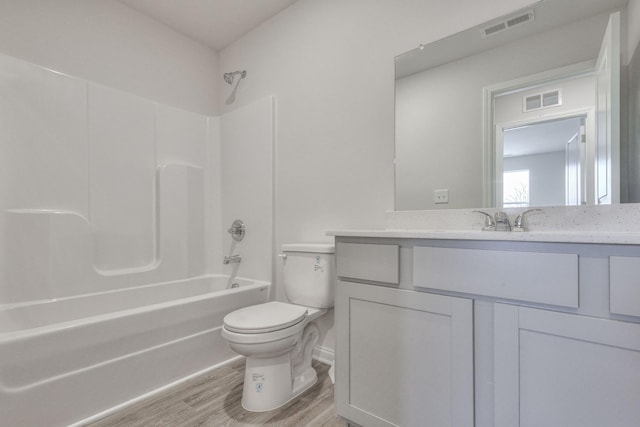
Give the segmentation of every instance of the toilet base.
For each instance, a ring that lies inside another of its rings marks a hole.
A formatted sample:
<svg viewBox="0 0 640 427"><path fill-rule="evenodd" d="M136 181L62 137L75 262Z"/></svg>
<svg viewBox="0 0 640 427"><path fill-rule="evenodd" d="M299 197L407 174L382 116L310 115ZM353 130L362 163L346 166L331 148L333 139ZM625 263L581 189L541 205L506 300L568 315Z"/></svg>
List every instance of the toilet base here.
<svg viewBox="0 0 640 427"><path fill-rule="evenodd" d="M253 412L263 412L279 408L305 391L317 382L317 372L311 367L292 379L291 352L272 358L257 358L247 357L246 364L242 399L241 403L244 409Z"/></svg>

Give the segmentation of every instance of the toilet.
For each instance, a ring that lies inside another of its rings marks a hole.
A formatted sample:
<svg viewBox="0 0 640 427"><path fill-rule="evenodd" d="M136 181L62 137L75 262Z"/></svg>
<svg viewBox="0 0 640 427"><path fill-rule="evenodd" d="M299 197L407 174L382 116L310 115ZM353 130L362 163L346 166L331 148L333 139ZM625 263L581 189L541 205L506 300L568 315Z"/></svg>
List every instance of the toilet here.
<svg viewBox="0 0 640 427"><path fill-rule="evenodd" d="M335 275L334 245L325 243L309 244L284 244L280 256L283 261L283 284L289 303L274 301L247 307L232 312L224 317L222 335L232 350L246 357L242 405L248 411L261 412L278 408L308 389L317 381L317 375L311 364L313 348L319 337L319 329L312 321L318 318L334 305Z"/></svg>

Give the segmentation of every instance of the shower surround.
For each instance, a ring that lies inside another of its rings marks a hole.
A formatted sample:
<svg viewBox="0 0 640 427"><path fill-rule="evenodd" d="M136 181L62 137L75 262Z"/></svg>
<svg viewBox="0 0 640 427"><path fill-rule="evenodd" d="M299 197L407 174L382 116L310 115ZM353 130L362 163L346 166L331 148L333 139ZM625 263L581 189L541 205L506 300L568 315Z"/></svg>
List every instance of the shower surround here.
<svg viewBox="0 0 640 427"><path fill-rule="evenodd" d="M268 300L271 278L273 174L272 164L274 99L269 97L220 117L209 117L167 106L121 91L52 71L0 54L0 259L0 316L5 326L0 332L0 348L16 353L0 361L0 418L27 416L14 410L33 399L46 399L59 383L65 385L56 410L49 410L51 425L68 425L225 361L233 356L218 339L222 315L239 307ZM238 244L222 231L238 216L248 227L247 239ZM222 258L232 252L242 254L242 266L223 267ZM148 328L155 322L169 317L165 336ZM224 290L238 280L254 284L230 291ZM250 149L258 154L259 163L242 160ZM253 188L261 190L260 197L240 197ZM92 346L94 333L111 339ZM98 357L106 345L114 350L109 357ZM135 336L149 344L128 346ZM143 295L131 306L131 295ZM72 338L58 342L59 333ZM194 309L204 320L195 322ZM181 357L165 357L173 352Z"/></svg>

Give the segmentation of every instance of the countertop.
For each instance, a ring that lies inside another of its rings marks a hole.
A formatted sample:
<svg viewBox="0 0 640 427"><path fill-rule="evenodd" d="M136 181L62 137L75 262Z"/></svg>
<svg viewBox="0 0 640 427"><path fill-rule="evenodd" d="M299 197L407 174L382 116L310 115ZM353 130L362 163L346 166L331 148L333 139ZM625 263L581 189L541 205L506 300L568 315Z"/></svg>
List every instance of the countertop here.
<svg viewBox="0 0 640 427"><path fill-rule="evenodd" d="M542 231L508 232L465 230L433 230L411 229L380 229L378 230L343 230L329 231L325 234L330 236L349 237L394 238L460 240L505 241L540 242L567 243L616 244L633 245L640 245L640 232L612 232L590 231Z"/></svg>

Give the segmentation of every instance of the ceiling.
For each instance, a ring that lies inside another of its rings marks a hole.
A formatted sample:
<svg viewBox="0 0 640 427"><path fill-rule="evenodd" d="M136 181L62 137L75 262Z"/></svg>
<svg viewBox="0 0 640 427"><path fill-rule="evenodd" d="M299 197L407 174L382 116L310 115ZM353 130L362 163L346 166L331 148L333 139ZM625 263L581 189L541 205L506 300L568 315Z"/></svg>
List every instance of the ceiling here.
<svg viewBox="0 0 640 427"><path fill-rule="evenodd" d="M227 46L295 2L295 0L133 0L118 0L143 14L163 23L179 32L203 43L213 49L219 51Z"/></svg>

